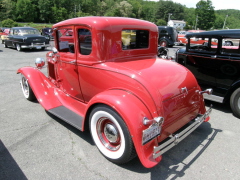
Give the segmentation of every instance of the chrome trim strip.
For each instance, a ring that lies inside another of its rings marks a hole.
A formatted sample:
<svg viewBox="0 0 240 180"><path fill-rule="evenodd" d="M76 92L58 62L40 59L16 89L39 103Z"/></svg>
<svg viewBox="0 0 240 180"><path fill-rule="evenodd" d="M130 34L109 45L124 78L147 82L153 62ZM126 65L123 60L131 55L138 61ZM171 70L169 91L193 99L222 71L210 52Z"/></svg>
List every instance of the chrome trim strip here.
<svg viewBox="0 0 240 180"><path fill-rule="evenodd" d="M200 115L192 121L195 121L190 125L180 132L176 134L173 134L169 136L170 139L163 143L159 146L154 146L154 150L153 157L154 159L160 156L164 153L166 152L174 146L184 139L191 133L199 126L203 123L206 118L208 117L212 110L211 106L206 112L204 115Z"/></svg>
<svg viewBox="0 0 240 180"><path fill-rule="evenodd" d="M214 95L209 95L205 93L206 94L203 94L204 99L210 100L216 102L223 103L224 97L222 97Z"/></svg>

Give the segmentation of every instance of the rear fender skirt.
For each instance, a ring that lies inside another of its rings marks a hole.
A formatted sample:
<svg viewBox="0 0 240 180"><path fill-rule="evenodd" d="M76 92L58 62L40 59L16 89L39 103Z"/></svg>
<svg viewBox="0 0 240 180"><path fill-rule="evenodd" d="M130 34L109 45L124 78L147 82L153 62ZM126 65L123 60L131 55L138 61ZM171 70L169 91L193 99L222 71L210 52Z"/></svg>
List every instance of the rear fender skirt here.
<svg viewBox="0 0 240 180"><path fill-rule="evenodd" d="M142 163L145 167L149 168L154 166L160 162L161 158L154 159L152 158L153 150L153 146L157 144L156 138L146 144L142 146L142 131L148 128L149 124L148 126L143 125L143 118L146 117L152 119L152 115L149 111L148 106L145 104L137 97L135 95L124 90L108 90L101 93L92 98L88 105L87 109L90 110L94 106L98 104L103 104L107 105L112 108L122 117L126 124L130 133L137 152L139 158Z"/></svg>
<svg viewBox="0 0 240 180"><path fill-rule="evenodd" d="M44 109L48 110L62 105L59 101L57 97L57 93L55 93L55 87L53 83L39 70L37 68L29 67L24 67L17 70L17 74L19 74L19 73L23 75L28 79L28 83L29 83L38 101L44 108Z"/></svg>

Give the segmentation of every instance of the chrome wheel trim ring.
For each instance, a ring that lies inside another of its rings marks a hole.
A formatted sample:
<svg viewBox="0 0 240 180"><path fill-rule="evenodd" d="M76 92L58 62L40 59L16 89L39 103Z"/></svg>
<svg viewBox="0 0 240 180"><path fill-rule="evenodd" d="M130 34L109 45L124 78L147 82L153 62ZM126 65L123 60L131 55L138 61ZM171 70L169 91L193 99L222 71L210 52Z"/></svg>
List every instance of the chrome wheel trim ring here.
<svg viewBox="0 0 240 180"><path fill-rule="evenodd" d="M20 82L22 89L23 93L25 97L25 98L29 98L29 86L28 81L23 75Z"/></svg>
<svg viewBox="0 0 240 180"><path fill-rule="evenodd" d="M101 152L107 157L113 159L117 159L121 157L124 153L126 147L125 146L125 138L122 130L118 122L112 115L105 111L98 111L93 114L93 115L91 119L91 130L92 136L96 145ZM109 129L109 127L113 128L116 134L111 134L112 136L107 137L107 132L103 131L108 127ZM111 139L111 141L108 140Z"/></svg>

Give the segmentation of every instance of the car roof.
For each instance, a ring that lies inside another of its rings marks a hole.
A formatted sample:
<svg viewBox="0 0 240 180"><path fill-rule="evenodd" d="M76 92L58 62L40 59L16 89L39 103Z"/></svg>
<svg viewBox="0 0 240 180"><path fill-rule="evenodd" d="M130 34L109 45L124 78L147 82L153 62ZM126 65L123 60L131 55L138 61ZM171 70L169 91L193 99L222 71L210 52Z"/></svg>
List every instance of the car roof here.
<svg viewBox="0 0 240 180"><path fill-rule="evenodd" d="M10 29L35 29L37 28L27 27L13 27Z"/></svg>
<svg viewBox="0 0 240 180"><path fill-rule="evenodd" d="M210 37L214 38L223 37L227 38L228 37L239 37L240 39L240 29L234 29L230 30L219 30L211 31L207 31L196 33L190 33L186 35L187 38L196 37L203 38L203 37L207 38L207 37L211 38Z"/></svg>
<svg viewBox="0 0 240 180"><path fill-rule="evenodd" d="M122 26L122 27L129 28L151 29L153 31L157 31L156 25L150 22L143 20L125 17L117 17L97 16L87 16L85 17L81 17L69 19L58 23L53 25L53 29L56 28L63 26L80 25L89 26L87 27L94 28L100 30L105 30L110 28Z"/></svg>
<svg viewBox="0 0 240 180"><path fill-rule="evenodd" d="M168 26L158 26L158 28L165 29L163 28L168 29L176 29L174 27Z"/></svg>

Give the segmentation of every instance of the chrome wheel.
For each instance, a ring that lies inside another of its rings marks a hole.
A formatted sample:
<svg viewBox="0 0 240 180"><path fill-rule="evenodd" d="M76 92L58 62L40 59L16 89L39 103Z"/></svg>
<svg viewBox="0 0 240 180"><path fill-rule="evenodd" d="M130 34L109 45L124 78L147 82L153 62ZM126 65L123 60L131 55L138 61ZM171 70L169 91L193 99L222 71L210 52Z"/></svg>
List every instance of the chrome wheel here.
<svg viewBox="0 0 240 180"><path fill-rule="evenodd" d="M23 94L25 98L31 101L36 100L36 98L28 82L28 81L25 76L22 75L20 82L21 87Z"/></svg>
<svg viewBox="0 0 240 180"><path fill-rule="evenodd" d="M121 143L121 137L119 132L117 128L114 123L110 119L106 117L103 117L97 120L97 126L96 124L97 130L97 134L103 146L105 146L108 150L113 151L118 151L116 150L120 149Z"/></svg>
<svg viewBox="0 0 240 180"><path fill-rule="evenodd" d="M21 84L23 93L26 99L27 98L29 97L29 87L28 80L24 77L22 77L22 79Z"/></svg>
<svg viewBox="0 0 240 180"><path fill-rule="evenodd" d="M16 44L16 47L17 51L21 51L22 49L20 45L18 44Z"/></svg>
<svg viewBox="0 0 240 180"><path fill-rule="evenodd" d="M159 45L163 47L167 47L167 42L165 40L161 40L163 41L160 41Z"/></svg>
<svg viewBox="0 0 240 180"><path fill-rule="evenodd" d="M90 128L92 137L95 143L99 150L106 158L115 163L117 163L121 164L127 162L132 159L135 155L135 151L131 137L127 128L127 127L122 119L115 111L110 108L106 106L99 106L93 110L90 116Z"/></svg>
<svg viewBox="0 0 240 180"><path fill-rule="evenodd" d="M6 42L3 43L5 49L6 47L7 49L8 45L7 47Z"/></svg>

